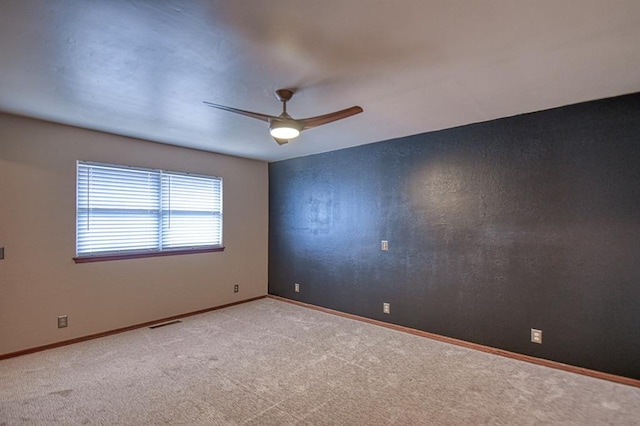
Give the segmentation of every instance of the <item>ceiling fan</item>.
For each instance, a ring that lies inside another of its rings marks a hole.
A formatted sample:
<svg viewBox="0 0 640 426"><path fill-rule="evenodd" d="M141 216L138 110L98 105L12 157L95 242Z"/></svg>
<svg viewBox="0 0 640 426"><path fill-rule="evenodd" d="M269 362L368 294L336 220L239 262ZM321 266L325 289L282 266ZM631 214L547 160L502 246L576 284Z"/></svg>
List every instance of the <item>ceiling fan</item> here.
<svg viewBox="0 0 640 426"><path fill-rule="evenodd" d="M314 117L302 119L294 119L287 113L286 104L292 97L294 93L294 89L281 89L274 92L278 100L282 102L283 110L279 116L275 116L238 109L205 101L204 104L214 108L220 109L268 122L269 126L270 134L279 145L285 144L299 136L300 131L326 124L355 115L364 111L360 106L355 106L342 110Z"/></svg>

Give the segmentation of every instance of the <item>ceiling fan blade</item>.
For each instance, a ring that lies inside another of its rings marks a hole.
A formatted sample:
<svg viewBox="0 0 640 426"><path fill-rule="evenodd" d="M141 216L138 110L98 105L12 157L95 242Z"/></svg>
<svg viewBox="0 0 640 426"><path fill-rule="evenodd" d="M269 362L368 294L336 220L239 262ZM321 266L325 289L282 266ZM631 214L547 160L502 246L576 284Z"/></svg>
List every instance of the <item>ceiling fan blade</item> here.
<svg viewBox="0 0 640 426"><path fill-rule="evenodd" d="M299 120L296 120L303 125L302 130L311 128L326 124L355 115L364 111L360 106L355 106L346 109L323 115Z"/></svg>
<svg viewBox="0 0 640 426"><path fill-rule="evenodd" d="M205 101L203 103L208 106L226 111L235 113L257 119L263 121L269 122L270 119L279 119L279 117L274 116L260 113L243 110L234 108Z"/></svg>
<svg viewBox="0 0 640 426"><path fill-rule="evenodd" d="M273 137L273 138L279 145L283 145L288 143L290 141L286 139L282 139Z"/></svg>

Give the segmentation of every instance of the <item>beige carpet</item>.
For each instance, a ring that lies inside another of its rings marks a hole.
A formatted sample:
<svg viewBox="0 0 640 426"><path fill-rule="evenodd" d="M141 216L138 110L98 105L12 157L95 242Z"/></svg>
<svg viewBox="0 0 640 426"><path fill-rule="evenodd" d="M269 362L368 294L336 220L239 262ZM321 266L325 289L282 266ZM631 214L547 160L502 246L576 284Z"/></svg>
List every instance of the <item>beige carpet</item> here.
<svg viewBox="0 0 640 426"><path fill-rule="evenodd" d="M0 425L41 425L58 424L147 425L170 424L201 425L379 425L388 424L417 425L521 425L536 424L579 425L640 425L640 389L560 371L450 345L269 299L265 299L185 319L180 323L152 330L146 328L0 362Z"/></svg>

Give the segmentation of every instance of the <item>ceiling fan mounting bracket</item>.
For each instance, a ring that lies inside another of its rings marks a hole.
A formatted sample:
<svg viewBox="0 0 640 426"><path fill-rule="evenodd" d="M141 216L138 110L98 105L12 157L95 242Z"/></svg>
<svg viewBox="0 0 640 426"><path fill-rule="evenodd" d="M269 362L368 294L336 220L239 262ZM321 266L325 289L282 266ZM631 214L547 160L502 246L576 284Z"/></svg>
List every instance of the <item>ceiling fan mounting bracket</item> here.
<svg viewBox="0 0 640 426"><path fill-rule="evenodd" d="M290 100L295 92L295 90L293 89L280 89L275 91L275 95L278 100L282 102L286 102Z"/></svg>

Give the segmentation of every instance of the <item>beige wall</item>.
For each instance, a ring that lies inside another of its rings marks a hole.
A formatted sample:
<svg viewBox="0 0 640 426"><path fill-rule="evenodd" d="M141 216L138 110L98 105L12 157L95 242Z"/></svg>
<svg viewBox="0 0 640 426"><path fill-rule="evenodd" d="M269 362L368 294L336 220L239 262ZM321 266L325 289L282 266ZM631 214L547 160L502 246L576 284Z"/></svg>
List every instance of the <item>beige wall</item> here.
<svg viewBox="0 0 640 426"><path fill-rule="evenodd" d="M0 260L0 354L7 353L237 301L267 294L268 206L268 170L267 163L175 147L4 114L0 114L0 246L5 246L5 260ZM75 176L77 159L221 176L224 180L224 252L76 264L71 260L75 254ZM69 315L69 328L57 329L57 316ZM233 284L240 284L240 293L233 294Z"/></svg>

